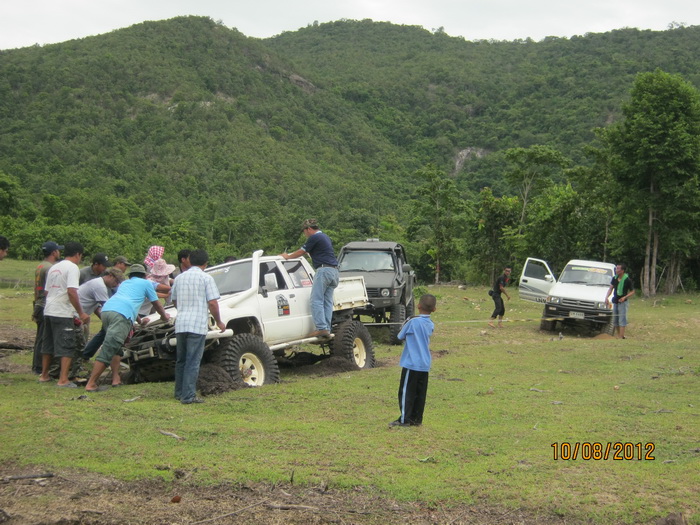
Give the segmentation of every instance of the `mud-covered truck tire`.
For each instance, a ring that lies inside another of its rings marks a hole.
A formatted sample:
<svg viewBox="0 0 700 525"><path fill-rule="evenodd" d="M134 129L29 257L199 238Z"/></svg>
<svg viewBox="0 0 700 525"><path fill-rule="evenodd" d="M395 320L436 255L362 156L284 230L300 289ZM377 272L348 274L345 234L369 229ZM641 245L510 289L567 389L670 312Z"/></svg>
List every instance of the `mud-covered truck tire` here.
<svg viewBox="0 0 700 525"><path fill-rule="evenodd" d="M236 383L243 383L249 386L260 386L279 382L279 370L277 362L268 345L255 335L249 334L238 334L229 339L222 341L222 347L218 349L213 357L212 362L222 367Z"/></svg>
<svg viewBox="0 0 700 525"><path fill-rule="evenodd" d="M361 369L373 368L375 365L375 356L371 337L366 327L360 321L350 320L339 325L334 332L334 338L331 345L331 352L333 356L340 356L353 362Z"/></svg>
<svg viewBox="0 0 700 525"><path fill-rule="evenodd" d="M401 344L401 342L398 338L398 335L406 319L406 306L403 304L396 304L391 307L390 316L390 344L395 345Z"/></svg>

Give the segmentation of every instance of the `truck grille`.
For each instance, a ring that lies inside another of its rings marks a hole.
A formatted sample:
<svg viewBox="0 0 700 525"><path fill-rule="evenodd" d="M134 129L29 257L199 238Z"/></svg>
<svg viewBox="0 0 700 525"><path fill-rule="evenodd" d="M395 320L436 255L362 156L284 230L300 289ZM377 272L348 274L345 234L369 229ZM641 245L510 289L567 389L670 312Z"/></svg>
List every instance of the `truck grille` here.
<svg viewBox="0 0 700 525"><path fill-rule="evenodd" d="M592 301L585 301L569 299L564 298L561 302L562 305L569 307L576 308L595 309L595 303Z"/></svg>
<svg viewBox="0 0 700 525"><path fill-rule="evenodd" d="M377 298L381 297L379 288L367 288L367 294L368 298Z"/></svg>

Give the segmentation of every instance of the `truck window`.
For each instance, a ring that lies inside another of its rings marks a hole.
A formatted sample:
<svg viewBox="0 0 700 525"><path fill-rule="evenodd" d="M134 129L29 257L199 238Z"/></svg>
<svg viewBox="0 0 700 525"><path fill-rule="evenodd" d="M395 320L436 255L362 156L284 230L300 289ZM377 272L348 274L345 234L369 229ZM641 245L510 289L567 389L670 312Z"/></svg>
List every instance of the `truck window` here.
<svg viewBox="0 0 700 525"><path fill-rule="evenodd" d="M600 268L580 265L567 265L561 275L560 282L565 283L571 283L598 286L609 286L613 276L612 270L604 268Z"/></svg>
<svg viewBox="0 0 700 525"><path fill-rule="evenodd" d="M525 277L542 280L544 280L546 275L548 274L547 270L544 264L540 262L536 261L530 260L526 266L524 274Z"/></svg>
<svg viewBox="0 0 700 525"><path fill-rule="evenodd" d="M381 271L385 270L394 271L395 267L394 260L390 252L385 252L353 250L345 253L340 264L339 271Z"/></svg>
<svg viewBox="0 0 700 525"><path fill-rule="evenodd" d="M251 288L252 261L245 261L240 263L235 263L229 266L219 268L215 268L207 271L214 279L221 295L236 293L247 290Z"/></svg>
<svg viewBox="0 0 700 525"><path fill-rule="evenodd" d="M297 261L284 261L283 265L290 277L295 288L312 287L312 279L301 262Z"/></svg>
<svg viewBox="0 0 700 525"><path fill-rule="evenodd" d="M287 285L282 275L275 262L266 262L260 264L260 281L259 286L261 287L265 286L265 275L274 275L277 285L276 290L287 289Z"/></svg>

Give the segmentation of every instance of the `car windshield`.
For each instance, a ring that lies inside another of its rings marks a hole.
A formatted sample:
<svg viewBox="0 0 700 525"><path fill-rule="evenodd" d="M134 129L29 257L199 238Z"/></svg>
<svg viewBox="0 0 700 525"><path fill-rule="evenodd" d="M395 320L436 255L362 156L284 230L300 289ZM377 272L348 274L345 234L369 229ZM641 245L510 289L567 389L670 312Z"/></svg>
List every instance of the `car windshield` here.
<svg viewBox="0 0 700 525"><path fill-rule="evenodd" d="M221 295L232 294L247 290L251 288L252 270L252 261L243 261L239 263L234 263L230 265L222 267L217 267L207 270L207 273L213 277Z"/></svg>
<svg viewBox="0 0 700 525"><path fill-rule="evenodd" d="M609 286L613 277L613 273L611 269L602 268L579 265L567 265L561 275L559 282L563 283L580 284L595 286Z"/></svg>
<svg viewBox="0 0 700 525"><path fill-rule="evenodd" d="M363 251L349 251L344 253L340 262L339 271L394 271L395 267L393 258L391 252Z"/></svg>

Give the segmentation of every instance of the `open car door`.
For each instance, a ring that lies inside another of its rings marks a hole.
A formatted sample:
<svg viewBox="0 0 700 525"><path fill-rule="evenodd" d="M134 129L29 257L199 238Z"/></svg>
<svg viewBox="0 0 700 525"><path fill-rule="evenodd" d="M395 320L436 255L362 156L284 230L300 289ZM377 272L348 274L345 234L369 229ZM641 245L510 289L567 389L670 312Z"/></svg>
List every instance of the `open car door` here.
<svg viewBox="0 0 700 525"><path fill-rule="evenodd" d="M520 298L528 301L544 303L552 287L556 282L556 278L546 262L542 260L528 257L523 268L519 283L519 292Z"/></svg>

